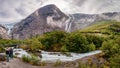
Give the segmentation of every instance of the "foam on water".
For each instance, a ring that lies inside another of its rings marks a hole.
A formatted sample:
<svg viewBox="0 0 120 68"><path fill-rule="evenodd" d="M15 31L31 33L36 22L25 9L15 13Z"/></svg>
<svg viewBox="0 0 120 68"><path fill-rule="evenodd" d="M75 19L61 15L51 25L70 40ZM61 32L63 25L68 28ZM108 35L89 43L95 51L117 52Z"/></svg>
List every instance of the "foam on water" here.
<svg viewBox="0 0 120 68"><path fill-rule="evenodd" d="M59 52L53 52L41 51L41 56L42 56L41 60L44 61L49 61L54 62L58 60L63 61L63 62L66 61L72 61L83 58L83 57L90 56L96 54L98 54L102 52L101 50L95 50L97 51L93 51L86 53L71 53L71 56L67 56L62 54ZM20 49L14 49L14 55L18 53L18 55L15 55L20 58L24 55L29 56L31 55L24 50L19 48Z"/></svg>

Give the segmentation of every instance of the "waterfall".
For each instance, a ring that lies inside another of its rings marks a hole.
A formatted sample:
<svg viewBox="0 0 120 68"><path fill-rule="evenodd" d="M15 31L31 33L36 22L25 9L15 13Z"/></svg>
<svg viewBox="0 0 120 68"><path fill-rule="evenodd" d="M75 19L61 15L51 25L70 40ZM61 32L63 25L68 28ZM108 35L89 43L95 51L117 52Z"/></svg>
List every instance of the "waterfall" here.
<svg viewBox="0 0 120 68"><path fill-rule="evenodd" d="M65 27L65 31L70 32L71 31L71 27L74 20L74 17L71 15L69 15L69 18L70 19L66 20L65 24L66 22Z"/></svg>
<svg viewBox="0 0 120 68"><path fill-rule="evenodd" d="M13 23L11 24L1 24L8 29L8 36L10 33L11 29L12 29L14 24Z"/></svg>

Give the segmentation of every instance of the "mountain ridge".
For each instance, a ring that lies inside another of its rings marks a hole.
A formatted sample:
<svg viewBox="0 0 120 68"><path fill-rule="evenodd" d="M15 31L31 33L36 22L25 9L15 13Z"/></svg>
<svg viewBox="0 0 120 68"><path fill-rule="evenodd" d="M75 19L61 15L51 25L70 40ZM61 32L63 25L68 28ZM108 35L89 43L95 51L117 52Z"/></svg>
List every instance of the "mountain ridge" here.
<svg viewBox="0 0 120 68"><path fill-rule="evenodd" d="M44 34L44 33L56 30L61 30L69 32L71 32L85 28L99 21L106 20L113 20L120 21L120 12L111 12L99 14L84 14L80 13L74 14L69 14L69 15L62 12L56 5L52 4L51 4L40 8L34 12L26 18L20 22L14 25L14 26L11 32L13 38L16 39L24 39L29 38L33 36Z"/></svg>

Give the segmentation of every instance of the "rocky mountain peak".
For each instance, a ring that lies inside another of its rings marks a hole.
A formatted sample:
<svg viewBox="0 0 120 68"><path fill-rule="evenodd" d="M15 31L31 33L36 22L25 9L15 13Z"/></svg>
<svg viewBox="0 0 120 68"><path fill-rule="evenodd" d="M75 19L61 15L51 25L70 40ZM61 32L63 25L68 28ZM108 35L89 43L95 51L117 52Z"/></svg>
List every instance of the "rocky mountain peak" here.
<svg viewBox="0 0 120 68"><path fill-rule="evenodd" d="M40 8L33 13L25 19L18 23L14 26L11 32L12 37L15 39L24 39L29 38L33 36L44 34L44 33L56 30L63 30L68 32L72 32L73 31L82 29L91 25L97 22L105 20L113 20L120 21L120 12L112 12L97 14L81 14L83 13L71 14L67 15L65 14L56 6L52 4L48 5L47 5Z"/></svg>
<svg viewBox="0 0 120 68"><path fill-rule="evenodd" d="M11 32L13 38L18 39L23 39L30 38L30 37L42 34L46 32L49 32L55 30L64 30L65 28L66 21L69 17L61 11L60 10L60 9L55 6L56 5L51 4L43 7L42 7L33 13L25 19L18 23L14 26Z"/></svg>

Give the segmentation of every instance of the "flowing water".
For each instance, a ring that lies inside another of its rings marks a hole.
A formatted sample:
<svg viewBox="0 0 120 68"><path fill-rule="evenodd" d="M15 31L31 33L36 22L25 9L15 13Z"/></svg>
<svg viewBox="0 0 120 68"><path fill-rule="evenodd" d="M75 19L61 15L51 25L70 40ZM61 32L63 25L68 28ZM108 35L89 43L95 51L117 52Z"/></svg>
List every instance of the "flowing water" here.
<svg viewBox="0 0 120 68"><path fill-rule="evenodd" d="M62 54L59 52L53 52L41 51L41 54L40 55L42 56L41 60L44 61L49 61L54 62L58 60L63 61L72 61L83 58L84 57L93 55L98 54L102 52L101 50L95 50L97 51L93 51L85 53L72 53L71 51L70 56L65 56L67 55ZM14 55L15 55L20 58L24 55L29 56L31 55L24 50L19 48L20 49L14 49Z"/></svg>

